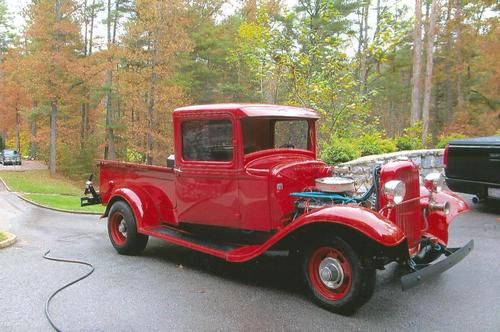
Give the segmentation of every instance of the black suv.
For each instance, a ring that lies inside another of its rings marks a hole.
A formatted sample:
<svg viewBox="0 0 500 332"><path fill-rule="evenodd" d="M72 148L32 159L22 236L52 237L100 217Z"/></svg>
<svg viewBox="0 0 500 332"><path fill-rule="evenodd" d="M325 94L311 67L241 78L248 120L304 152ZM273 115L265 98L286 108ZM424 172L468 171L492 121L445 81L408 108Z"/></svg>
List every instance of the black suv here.
<svg viewBox="0 0 500 332"><path fill-rule="evenodd" d="M17 150L5 149L1 152L0 157L0 162L4 165L9 165L7 164L14 165L21 165L21 157Z"/></svg>

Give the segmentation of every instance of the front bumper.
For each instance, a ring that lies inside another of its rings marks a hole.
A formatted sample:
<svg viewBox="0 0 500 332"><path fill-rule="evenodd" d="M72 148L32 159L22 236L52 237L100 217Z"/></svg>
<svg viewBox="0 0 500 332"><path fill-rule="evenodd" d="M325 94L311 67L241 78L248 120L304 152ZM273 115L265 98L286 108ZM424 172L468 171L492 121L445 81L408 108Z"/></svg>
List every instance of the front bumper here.
<svg viewBox="0 0 500 332"><path fill-rule="evenodd" d="M474 241L470 240L464 247L458 248L448 248L445 253L446 258L435 263L431 264L420 264L413 267L415 271L401 277L401 284L403 291L415 286L419 284L423 281L433 276L441 273L449 269L455 265L468 255L472 250L474 246Z"/></svg>

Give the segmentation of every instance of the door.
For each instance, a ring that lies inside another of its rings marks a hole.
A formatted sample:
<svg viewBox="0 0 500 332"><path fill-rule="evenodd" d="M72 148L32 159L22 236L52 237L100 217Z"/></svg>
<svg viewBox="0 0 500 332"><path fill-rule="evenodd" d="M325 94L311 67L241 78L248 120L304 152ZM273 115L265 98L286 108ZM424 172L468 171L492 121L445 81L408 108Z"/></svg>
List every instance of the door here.
<svg viewBox="0 0 500 332"><path fill-rule="evenodd" d="M179 128L181 132L180 142L181 146L180 160L175 170L176 178L177 215L179 222L185 223L235 228L239 227L240 219L236 162L234 121L230 118L187 119L182 121Z"/></svg>

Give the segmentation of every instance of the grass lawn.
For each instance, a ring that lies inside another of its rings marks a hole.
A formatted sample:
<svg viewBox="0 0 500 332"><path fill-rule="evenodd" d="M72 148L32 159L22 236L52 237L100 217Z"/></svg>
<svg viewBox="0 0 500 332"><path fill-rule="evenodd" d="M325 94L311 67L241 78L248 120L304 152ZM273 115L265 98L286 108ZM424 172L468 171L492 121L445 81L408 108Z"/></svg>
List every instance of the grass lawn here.
<svg viewBox="0 0 500 332"><path fill-rule="evenodd" d="M55 208L72 211L99 212L104 212L104 207L100 205L96 205L85 207L80 207L80 197L83 196L83 182L82 180L81 187L69 180L62 177L51 177L48 170L32 170L34 171L17 172L1 171L0 176L12 190L19 193L24 197L40 204Z"/></svg>

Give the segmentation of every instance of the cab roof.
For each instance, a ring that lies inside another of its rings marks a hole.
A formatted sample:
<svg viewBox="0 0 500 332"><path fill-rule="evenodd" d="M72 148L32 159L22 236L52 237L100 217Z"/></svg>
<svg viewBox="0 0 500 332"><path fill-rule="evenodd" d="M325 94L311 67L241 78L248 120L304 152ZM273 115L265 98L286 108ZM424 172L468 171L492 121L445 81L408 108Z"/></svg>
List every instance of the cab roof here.
<svg viewBox="0 0 500 332"><path fill-rule="evenodd" d="M200 114L207 112L207 113L221 111L234 113L238 118L251 117L276 117L299 118L319 119L319 114L311 109L300 107L265 104L251 104L235 103L233 104L219 104L197 105L178 108L174 110L174 116L181 116L185 114Z"/></svg>

